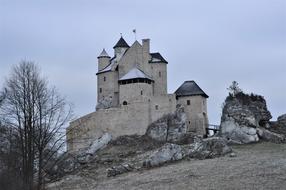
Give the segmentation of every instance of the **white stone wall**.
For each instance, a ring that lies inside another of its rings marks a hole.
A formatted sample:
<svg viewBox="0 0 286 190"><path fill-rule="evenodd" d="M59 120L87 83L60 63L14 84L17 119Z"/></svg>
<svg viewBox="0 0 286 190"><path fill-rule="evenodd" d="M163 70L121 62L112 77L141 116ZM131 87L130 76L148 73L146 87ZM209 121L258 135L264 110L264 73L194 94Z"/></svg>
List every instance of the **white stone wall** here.
<svg viewBox="0 0 286 190"><path fill-rule="evenodd" d="M117 108L101 109L88 115L71 122L67 130L67 137L68 151L72 152L88 146L91 143L92 139L98 138L107 132L111 134L113 138L123 135L129 135L136 134L143 135L146 130L148 125L148 121L150 121L148 112L149 108L149 104L144 102L139 102L131 105L121 106Z"/></svg>
<svg viewBox="0 0 286 190"><path fill-rule="evenodd" d="M167 94L169 95L159 96L155 96L152 98L151 113L151 121L153 122L160 118L164 115L166 114L175 112L176 108L176 103L177 105L175 94Z"/></svg>
<svg viewBox="0 0 286 190"><path fill-rule="evenodd" d="M149 101L148 100L152 98L153 92L152 84L144 83L131 83L129 84L119 85L119 101L122 106L123 101L127 101L128 104L135 102ZM142 96L141 94L142 91Z"/></svg>

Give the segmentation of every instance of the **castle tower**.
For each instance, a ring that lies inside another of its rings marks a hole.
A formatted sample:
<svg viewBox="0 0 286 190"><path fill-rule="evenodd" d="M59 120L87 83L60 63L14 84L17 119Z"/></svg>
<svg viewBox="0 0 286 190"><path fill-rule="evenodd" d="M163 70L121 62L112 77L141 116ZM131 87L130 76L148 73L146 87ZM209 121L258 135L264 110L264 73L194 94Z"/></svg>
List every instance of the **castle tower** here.
<svg viewBox="0 0 286 190"><path fill-rule="evenodd" d="M167 93L167 66L168 62L162 57L160 53L156 52L158 53L150 53L151 57L151 59L149 62L150 66L151 64L152 76L155 82L154 83L154 96L166 95Z"/></svg>
<svg viewBox="0 0 286 190"><path fill-rule="evenodd" d="M188 130L202 136L206 135L206 129L208 126L207 105L207 101L208 95L194 82L196 81L185 81L175 92L175 93L177 100L177 104L179 104L183 106L184 110L187 114L187 120Z"/></svg>
<svg viewBox="0 0 286 190"><path fill-rule="evenodd" d="M117 61L119 61L122 56L125 52L130 46L127 43L123 38L122 35L119 40L113 48L114 48L114 54L115 56Z"/></svg>

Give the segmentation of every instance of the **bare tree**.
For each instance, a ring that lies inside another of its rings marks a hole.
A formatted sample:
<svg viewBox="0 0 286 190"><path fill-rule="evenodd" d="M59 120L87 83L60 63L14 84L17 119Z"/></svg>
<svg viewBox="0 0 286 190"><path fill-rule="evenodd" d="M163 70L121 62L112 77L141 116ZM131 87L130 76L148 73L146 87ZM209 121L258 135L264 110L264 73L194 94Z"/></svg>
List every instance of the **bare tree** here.
<svg viewBox="0 0 286 190"><path fill-rule="evenodd" d="M72 113L71 108L64 98L61 97L54 87L49 87L46 79L40 76L40 72L37 66L32 62L22 62L13 68L11 75L6 81L5 90L5 98L2 106L0 109L1 114L5 116L7 126L14 128L17 132L17 136L20 147L22 168L21 169L22 173L21 174L23 181L24 189L30 190L35 188L39 189L43 189L43 183L44 169L49 156L52 157L52 155L47 156L46 154L44 159L44 151L48 149L53 154L62 147L64 135L63 127L71 118Z"/></svg>

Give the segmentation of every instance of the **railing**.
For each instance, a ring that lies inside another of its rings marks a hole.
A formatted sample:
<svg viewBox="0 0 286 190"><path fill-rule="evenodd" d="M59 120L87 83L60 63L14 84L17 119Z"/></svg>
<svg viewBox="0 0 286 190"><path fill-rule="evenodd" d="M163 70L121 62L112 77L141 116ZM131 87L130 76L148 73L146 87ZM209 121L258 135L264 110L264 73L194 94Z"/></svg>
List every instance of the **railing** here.
<svg viewBox="0 0 286 190"><path fill-rule="evenodd" d="M206 129L207 133L208 136L212 136L215 135L219 130L220 132L220 125L208 124L207 125ZM209 132L213 131L212 132L212 133Z"/></svg>

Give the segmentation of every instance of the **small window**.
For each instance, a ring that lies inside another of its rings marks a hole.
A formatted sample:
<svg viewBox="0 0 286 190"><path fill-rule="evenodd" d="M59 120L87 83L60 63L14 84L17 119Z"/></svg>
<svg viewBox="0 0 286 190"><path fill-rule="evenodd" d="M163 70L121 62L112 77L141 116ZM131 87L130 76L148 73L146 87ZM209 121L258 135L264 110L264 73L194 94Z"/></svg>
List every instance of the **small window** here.
<svg viewBox="0 0 286 190"><path fill-rule="evenodd" d="M159 77L161 77L161 72L159 70Z"/></svg>
<svg viewBox="0 0 286 190"><path fill-rule="evenodd" d="M190 120L188 123L190 124Z"/></svg>
<svg viewBox="0 0 286 190"><path fill-rule="evenodd" d="M104 76L103 80L106 81L106 77Z"/></svg>
<svg viewBox="0 0 286 190"><path fill-rule="evenodd" d="M99 88L99 92L102 93L102 88Z"/></svg>
<svg viewBox="0 0 286 190"><path fill-rule="evenodd" d="M141 90L141 95L143 95L143 90Z"/></svg>
<svg viewBox="0 0 286 190"><path fill-rule="evenodd" d="M189 100L187 100L187 105L190 105L191 103L191 101Z"/></svg>
<svg viewBox="0 0 286 190"><path fill-rule="evenodd" d="M158 110L159 106L157 105L155 105L155 109Z"/></svg>
<svg viewBox="0 0 286 190"><path fill-rule="evenodd" d="M127 101L123 101L123 105L127 105Z"/></svg>

